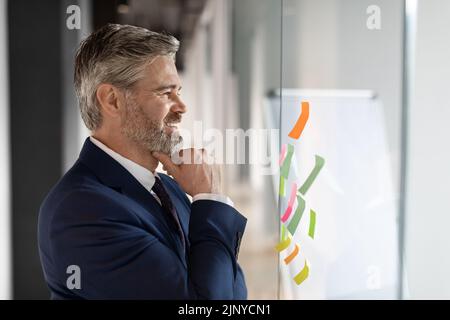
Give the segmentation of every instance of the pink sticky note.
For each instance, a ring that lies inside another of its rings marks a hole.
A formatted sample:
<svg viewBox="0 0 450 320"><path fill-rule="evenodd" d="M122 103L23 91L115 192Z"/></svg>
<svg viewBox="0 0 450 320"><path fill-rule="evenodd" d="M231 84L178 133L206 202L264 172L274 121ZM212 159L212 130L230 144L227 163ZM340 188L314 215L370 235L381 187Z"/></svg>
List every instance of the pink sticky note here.
<svg viewBox="0 0 450 320"><path fill-rule="evenodd" d="M281 166L285 159L286 158L287 150L286 144L283 144L281 150L279 161L279 166Z"/></svg>
<svg viewBox="0 0 450 320"><path fill-rule="evenodd" d="M295 199L296 199L297 188L297 184L294 182L292 185L290 198L289 199L288 206L284 214L281 218L282 223L283 222L286 222L292 212Z"/></svg>

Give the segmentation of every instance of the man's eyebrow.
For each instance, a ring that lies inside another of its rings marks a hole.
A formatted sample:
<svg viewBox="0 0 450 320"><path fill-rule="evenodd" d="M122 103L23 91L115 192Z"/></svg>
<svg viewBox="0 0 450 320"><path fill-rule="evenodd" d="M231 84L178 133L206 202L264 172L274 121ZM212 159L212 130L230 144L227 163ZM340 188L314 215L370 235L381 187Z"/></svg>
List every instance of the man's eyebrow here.
<svg viewBox="0 0 450 320"><path fill-rule="evenodd" d="M169 89L173 89L171 90L176 89L180 90L182 89L181 85L178 89L178 85L173 84L171 85L164 85L157 88L152 91L163 91Z"/></svg>

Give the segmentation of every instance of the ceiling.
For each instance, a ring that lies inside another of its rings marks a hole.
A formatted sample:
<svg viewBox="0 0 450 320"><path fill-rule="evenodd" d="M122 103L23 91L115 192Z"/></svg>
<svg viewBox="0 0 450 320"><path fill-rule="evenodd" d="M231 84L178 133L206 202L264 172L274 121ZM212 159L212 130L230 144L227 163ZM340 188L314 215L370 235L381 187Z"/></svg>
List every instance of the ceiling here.
<svg viewBox="0 0 450 320"><path fill-rule="evenodd" d="M165 32L173 35L181 41L180 49L177 55L177 67L183 70L185 52L194 33L195 27L205 6L207 0L103 0L94 0L93 5L94 26L96 29L107 23L120 23L140 26L156 32Z"/></svg>

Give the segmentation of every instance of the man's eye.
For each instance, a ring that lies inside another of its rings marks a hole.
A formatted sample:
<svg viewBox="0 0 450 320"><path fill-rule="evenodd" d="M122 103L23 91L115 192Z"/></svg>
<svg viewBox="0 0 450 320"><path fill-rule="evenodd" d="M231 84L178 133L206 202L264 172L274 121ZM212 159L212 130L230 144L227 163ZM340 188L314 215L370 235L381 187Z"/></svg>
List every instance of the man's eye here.
<svg viewBox="0 0 450 320"><path fill-rule="evenodd" d="M166 96L170 96L171 92L172 91L168 91L166 92L162 92L161 94Z"/></svg>

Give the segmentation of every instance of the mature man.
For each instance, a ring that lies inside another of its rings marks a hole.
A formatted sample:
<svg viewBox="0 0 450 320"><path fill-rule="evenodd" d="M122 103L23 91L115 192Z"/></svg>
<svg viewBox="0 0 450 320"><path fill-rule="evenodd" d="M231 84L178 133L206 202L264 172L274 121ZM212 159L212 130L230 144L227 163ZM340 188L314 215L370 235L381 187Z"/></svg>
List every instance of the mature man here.
<svg viewBox="0 0 450 320"><path fill-rule="evenodd" d="M74 165L52 189L42 204L39 216L38 234L40 255L46 281L54 299L245 299L247 294L243 273L237 262L239 246L247 220L234 209L231 200L221 193L217 168L206 163L204 150L184 149L182 155L190 155L196 162L175 164L169 156L182 141L175 125L180 122L186 107L180 98L181 85L174 62L179 43L174 37L132 26L109 24L89 36L80 46L75 61L75 85L82 117L91 134L85 142L79 158ZM159 161L173 178L155 171ZM191 202L185 193L193 197Z"/></svg>

